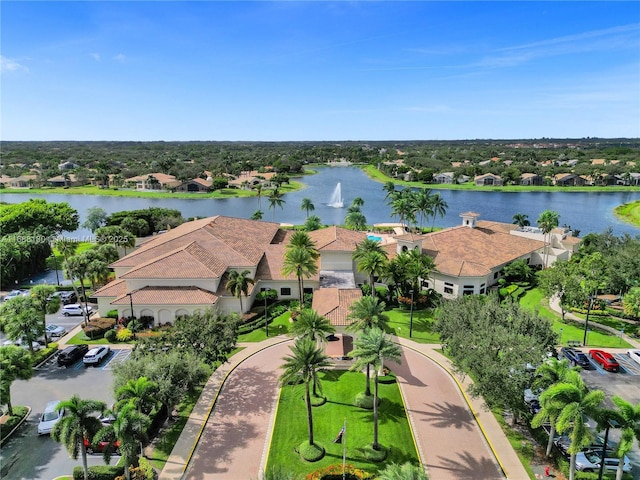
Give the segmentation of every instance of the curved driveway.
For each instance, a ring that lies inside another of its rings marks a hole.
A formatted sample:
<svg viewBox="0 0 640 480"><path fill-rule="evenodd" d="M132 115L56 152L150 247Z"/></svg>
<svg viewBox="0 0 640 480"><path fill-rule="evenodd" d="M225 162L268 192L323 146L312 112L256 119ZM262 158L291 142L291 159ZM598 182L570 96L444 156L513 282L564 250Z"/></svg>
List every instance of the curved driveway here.
<svg viewBox="0 0 640 480"><path fill-rule="evenodd" d="M227 378L217 401L216 407L207 421L199 443L183 477L189 479L222 479L226 480L245 479L257 479L264 460L274 408L278 393L278 368L289 351L290 341L262 350L241 363ZM432 480L503 479L495 459L456 383L444 369L423 355L403 346L402 365L391 365L399 378L422 459Z"/></svg>

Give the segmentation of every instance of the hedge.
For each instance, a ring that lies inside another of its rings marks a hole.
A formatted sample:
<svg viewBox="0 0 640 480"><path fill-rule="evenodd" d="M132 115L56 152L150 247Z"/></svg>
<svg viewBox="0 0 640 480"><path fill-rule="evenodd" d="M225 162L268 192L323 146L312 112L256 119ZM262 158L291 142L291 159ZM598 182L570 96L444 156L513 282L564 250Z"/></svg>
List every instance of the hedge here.
<svg viewBox="0 0 640 480"><path fill-rule="evenodd" d="M116 322L115 319L109 318L98 318L94 319L90 319L88 325L87 325L82 328L86 336L91 339L102 338L108 329L113 329Z"/></svg>
<svg viewBox="0 0 640 480"><path fill-rule="evenodd" d="M88 480L113 480L124 473L124 467L116 465L114 466L101 465L96 466L92 466L88 468ZM82 466L75 466L73 472L73 480L84 480L84 472Z"/></svg>

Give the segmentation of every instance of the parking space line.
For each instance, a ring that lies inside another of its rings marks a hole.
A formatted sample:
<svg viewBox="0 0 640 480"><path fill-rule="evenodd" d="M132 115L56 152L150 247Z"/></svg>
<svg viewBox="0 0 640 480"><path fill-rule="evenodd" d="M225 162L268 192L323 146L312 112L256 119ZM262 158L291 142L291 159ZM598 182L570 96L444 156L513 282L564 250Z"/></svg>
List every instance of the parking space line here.
<svg viewBox="0 0 640 480"><path fill-rule="evenodd" d="M104 370L112 370L112 363L118 364L124 362L131 354L131 349L113 349L114 355L106 362L102 368Z"/></svg>

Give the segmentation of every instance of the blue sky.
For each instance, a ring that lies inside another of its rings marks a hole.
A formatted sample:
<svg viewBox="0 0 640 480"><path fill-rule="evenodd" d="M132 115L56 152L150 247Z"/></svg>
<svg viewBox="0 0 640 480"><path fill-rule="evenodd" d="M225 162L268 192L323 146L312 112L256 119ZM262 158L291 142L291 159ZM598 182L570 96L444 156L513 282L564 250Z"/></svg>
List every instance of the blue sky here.
<svg viewBox="0 0 640 480"><path fill-rule="evenodd" d="M1 2L1 136L3 140L244 140L267 141L298 140L410 140L566 137L640 137L640 2L506 2L205 2L69 2Z"/></svg>

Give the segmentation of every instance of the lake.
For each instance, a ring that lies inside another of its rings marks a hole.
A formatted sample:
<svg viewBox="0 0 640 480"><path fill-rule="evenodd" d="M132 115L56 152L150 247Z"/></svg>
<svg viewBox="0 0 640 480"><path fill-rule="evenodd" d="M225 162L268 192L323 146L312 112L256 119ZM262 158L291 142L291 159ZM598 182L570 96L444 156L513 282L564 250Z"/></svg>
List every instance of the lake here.
<svg viewBox="0 0 640 480"><path fill-rule="evenodd" d="M306 214L300 207L303 198L310 197L315 206L313 214L318 215L324 224L343 224L347 206L357 196L364 200L363 212L369 224L397 221L390 216L390 209L384 200L383 184L372 180L357 167L320 167L317 174L301 178L306 188L285 195L283 209L269 210L267 198L242 198L220 199L197 198L197 194L191 199L152 199L102 196L53 194L39 195L6 194L1 196L2 201L10 203L21 203L27 198L42 198L52 202L67 202L80 213L81 223L86 218L87 210L95 206L103 208L107 213L151 207L163 207L180 210L184 217L200 217L220 215L248 218L259 208L264 212L263 220L299 224L304 222ZM436 190L449 205L444 218L436 218L436 227L449 227L461 224L460 213L474 211L480 214L480 219L511 223L513 215L517 213L526 214L534 225L540 213L547 209L557 211L560 215L560 225L566 224L580 231L580 237L592 232L601 232L610 226L616 235L627 233L634 236L640 234L640 230L617 219L612 211L618 205L640 199L640 192L511 192ZM334 208L327 205L339 181L344 199L344 208ZM80 229L71 235L77 239L91 234L86 229Z"/></svg>

